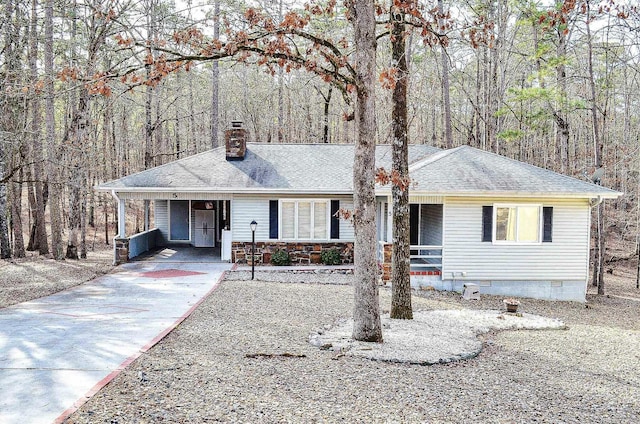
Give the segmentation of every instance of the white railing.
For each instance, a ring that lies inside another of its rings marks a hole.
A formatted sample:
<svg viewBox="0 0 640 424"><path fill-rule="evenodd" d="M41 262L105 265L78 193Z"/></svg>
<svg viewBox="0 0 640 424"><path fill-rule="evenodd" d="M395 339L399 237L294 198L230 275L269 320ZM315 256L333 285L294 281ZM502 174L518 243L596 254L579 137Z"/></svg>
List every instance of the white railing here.
<svg viewBox="0 0 640 424"><path fill-rule="evenodd" d="M442 257L443 245L411 245L410 248L411 254L410 256L411 268L441 268L442 264ZM378 259L379 263L384 263L384 246L390 243L383 241L379 241L378 250Z"/></svg>
<svg viewBox="0 0 640 424"><path fill-rule="evenodd" d="M410 258L411 260L411 268L441 268L442 264L442 253L443 245L410 245L411 254Z"/></svg>

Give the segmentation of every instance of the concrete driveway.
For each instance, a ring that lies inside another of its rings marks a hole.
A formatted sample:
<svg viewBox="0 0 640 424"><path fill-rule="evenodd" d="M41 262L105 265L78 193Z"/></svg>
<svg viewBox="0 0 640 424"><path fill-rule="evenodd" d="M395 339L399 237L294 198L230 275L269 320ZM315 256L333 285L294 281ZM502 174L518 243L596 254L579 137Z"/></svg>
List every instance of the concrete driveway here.
<svg viewBox="0 0 640 424"><path fill-rule="evenodd" d="M190 314L204 298L215 288L231 265L226 263L184 263L156 261L152 262L138 262L122 265L113 272L77 287L46 297L0 309L0 424L61 422L80 405L110 381L124 368L161 339Z"/></svg>

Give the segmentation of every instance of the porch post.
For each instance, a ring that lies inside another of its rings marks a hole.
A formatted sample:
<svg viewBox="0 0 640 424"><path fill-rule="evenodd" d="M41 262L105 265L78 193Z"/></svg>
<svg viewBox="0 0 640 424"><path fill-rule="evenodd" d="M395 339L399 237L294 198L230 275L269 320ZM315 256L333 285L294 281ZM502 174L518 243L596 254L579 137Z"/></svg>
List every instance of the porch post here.
<svg viewBox="0 0 640 424"><path fill-rule="evenodd" d="M114 260L113 264L116 265L128 262L129 241L126 237L125 212L125 200L118 197L114 189L111 194L117 203L118 217L118 231L114 239Z"/></svg>
<svg viewBox="0 0 640 424"><path fill-rule="evenodd" d="M118 198L118 238L126 238L126 221L125 210L126 212L125 205L125 200L121 198Z"/></svg>
<svg viewBox="0 0 640 424"><path fill-rule="evenodd" d="M148 200L144 200L144 231L148 231L150 228L150 201Z"/></svg>

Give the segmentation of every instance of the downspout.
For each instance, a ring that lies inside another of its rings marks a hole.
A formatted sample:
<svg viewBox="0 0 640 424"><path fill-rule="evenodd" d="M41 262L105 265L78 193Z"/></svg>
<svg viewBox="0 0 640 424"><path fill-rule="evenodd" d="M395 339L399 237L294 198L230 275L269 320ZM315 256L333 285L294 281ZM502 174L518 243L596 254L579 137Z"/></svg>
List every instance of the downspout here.
<svg viewBox="0 0 640 424"><path fill-rule="evenodd" d="M596 199L592 198L589 203L591 209L592 208L601 204L604 200L605 199L601 196L599 195L595 198ZM595 203L594 201L595 199Z"/></svg>
<svg viewBox="0 0 640 424"><path fill-rule="evenodd" d="M588 230L587 251L587 264L586 269L587 267L586 273L587 277L585 283L585 295L588 290L589 278L589 266L591 255L590 247L591 245L591 220L590 218ZM589 201L590 209L591 211L595 207L599 206L605 199L599 195L595 198L593 198ZM603 254L600 251L599 254ZM591 217L591 214L588 215ZM596 219L600 219L599 217ZM594 267L596 266L594 263Z"/></svg>
<svg viewBox="0 0 640 424"><path fill-rule="evenodd" d="M120 205L121 199L117 195L114 188L111 192L112 197L116 200L117 205L118 217L118 233L114 236L113 243L113 265L118 265L117 254L117 238L121 238L120 231L121 226L120 224L124 218L124 216L121 216L121 210Z"/></svg>
<svg viewBox="0 0 640 424"><path fill-rule="evenodd" d="M120 222L120 208L119 210L120 199L117 195L115 190L113 189L111 192L112 197L115 199L118 206L118 222ZM119 233L120 226L118 223L118 234L116 234L114 238L119 238L120 234Z"/></svg>

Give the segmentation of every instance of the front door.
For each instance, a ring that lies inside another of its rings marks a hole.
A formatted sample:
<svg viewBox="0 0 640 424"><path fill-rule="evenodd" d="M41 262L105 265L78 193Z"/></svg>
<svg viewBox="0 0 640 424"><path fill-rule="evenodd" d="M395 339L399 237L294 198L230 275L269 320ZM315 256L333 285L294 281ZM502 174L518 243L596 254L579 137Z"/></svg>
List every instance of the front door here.
<svg viewBox="0 0 640 424"><path fill-rule="evenodd" d="M214 220L215 210L195 210L195 237L194 241L195 247L215 247L215 218Z"/></svg>

